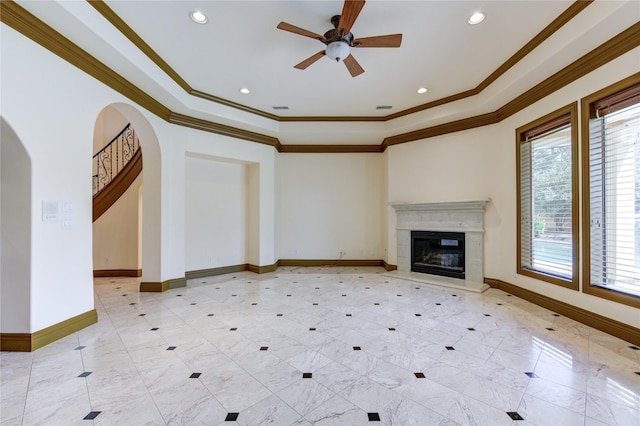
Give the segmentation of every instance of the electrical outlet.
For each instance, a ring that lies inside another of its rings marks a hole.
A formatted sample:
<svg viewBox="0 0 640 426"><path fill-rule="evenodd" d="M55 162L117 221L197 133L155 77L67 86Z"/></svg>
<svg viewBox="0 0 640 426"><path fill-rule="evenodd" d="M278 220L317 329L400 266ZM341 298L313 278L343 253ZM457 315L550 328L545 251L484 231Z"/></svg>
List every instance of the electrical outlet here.
<svg viewBox="0 0 640 426"><path fill-rule="evenodd" d="M105 257L104 259L104 263L107 264L111 263L110 262L110 258L109 257Z"/></svg>
<svg viewBox="0 0 640 426"><path fill-rule="evenodd" d="M341 258L342 256L346 256L347 253L346 250L341 250L340 253Z"/></svg>

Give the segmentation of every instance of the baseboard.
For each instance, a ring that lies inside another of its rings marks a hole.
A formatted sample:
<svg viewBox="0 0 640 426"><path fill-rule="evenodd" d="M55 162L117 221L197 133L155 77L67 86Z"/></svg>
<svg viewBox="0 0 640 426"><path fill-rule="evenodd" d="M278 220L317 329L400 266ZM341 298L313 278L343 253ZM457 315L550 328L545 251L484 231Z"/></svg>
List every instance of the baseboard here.
<svg viewBox="0 0 640 426"><path fill-rule="evenodd" d="M640 329L587 310L557 300L515 285L498 279L485 278L484 282L494 288L496 288L550 310L575 320L581 323L617 337L635 345L640 345Z"/></svg>
<svg viewBox="0 0 640 426"><path fill-rule="evenodd" d="M393 271L397 270L397 265L388 264L388 263L383 260L382 262L382 266L388 271Z"/></svg>
<svg viewBox="0 0 640 426"><path fill-rule="evenodd" d="M31 352L69 335L97 322L98 320L97 311L94 309L43 329L33 333L0 333L0 351Z"/></svg>
<svg viewBox="0 0 640 426"><path fill-rule="evenodd" d="M369 260L347 259L280 259L278 262L279 266L299 266L303 267L326 266L352 266L356 267L375 266L383 266L383 260Z"/></svg>
<svg viewBox="0 0 640 426"><path fill-rule="evenodd" d="M140 282L139 292L163 292L168 290L177 288L186 287L186 278L177 278L175 279L168 280L161 282Z"/></svg>
<svg viewBox="0 0 640 426"><path fill-rule="evenodd" d="M185 272L185 276L186 280L201 278L232 273L241 272L247 270L245 263L240 265L234 265L215 268L204 269Z"/></svg>
<svg viewBox="0 0 640 426"><path fill-rule="evenodd" d="M93 276L96 277L142 277L142 269L115 269L113 270L93 270Z"/></svg>

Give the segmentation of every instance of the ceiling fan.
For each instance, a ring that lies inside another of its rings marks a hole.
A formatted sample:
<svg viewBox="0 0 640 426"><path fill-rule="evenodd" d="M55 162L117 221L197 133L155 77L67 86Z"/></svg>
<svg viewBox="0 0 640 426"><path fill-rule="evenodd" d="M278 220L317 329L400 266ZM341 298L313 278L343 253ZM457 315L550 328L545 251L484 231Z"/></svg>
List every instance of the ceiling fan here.
<svg viewBox="0 0 640 426"><path fill-rule="evenodd" d="M321 35L281 21L276 28L318 40L327 45L326 49L322 50L294 66L297 69L304 70L325 55L337 62L343 61L353 78L361 74L365 71L350 52L350 48L357 48L400 47L402 39L402 34L396 34L359 38L355 38L350 31L365 4L365 0L345 0L341 15L335 15L331 19L334 28Z"/></svg>

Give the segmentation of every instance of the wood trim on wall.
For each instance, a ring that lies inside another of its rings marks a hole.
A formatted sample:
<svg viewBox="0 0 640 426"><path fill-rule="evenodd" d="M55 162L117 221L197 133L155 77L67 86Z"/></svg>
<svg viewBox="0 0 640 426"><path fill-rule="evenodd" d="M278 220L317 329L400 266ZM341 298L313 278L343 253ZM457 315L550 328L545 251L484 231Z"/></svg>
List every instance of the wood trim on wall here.
<svg viewBox="0 0 640 426"><path fill-rule="evenodd" d="M296 266L303 267L332 267L341 266L339 267L347 266L354 267L377 266L382 266L384 261L380 260L339 259L338 259L279 259L279 266L284 267Z"/></svg>
<svg viewBox="0 0 640 426"><path fill-rule="evenodd" d="M98 319L97 311L93 309L82 314L73 317L33 333L0 333L0 350L5 351L28 352L34 351L48 344L67 336L88 326L97 323Z"/></svg>
<svg viewBox="0 0 640 426"><path fill-rule="evenodd" d="M166 121L202 130L274 146L277 151L302 153L327 152L323 146L313 145L292 145L287 148L279 142L277 138L186 116L173 112L57 32L13 1L1 1L0 20L22 34ZM627 29L542 82L495 111L418 130L385 138L377 149L370 145L351 145L348 149L329 148L330 152L358 153L365 152L383 152L390 146L429 138L497 123L623 54L640 45L640 23L636 23ZM592 0L584 1L578 0L549 26L533 39L514 56L526 54L527 50L540 43L589 4ZM445 99L447 103L470 96L472 91L468 91ZM505 67L505 71L514 64L509 63L517 60L511 58L491 75L488 79ZM430 108L443 104L429 103L424 105ZM366 117L356 117L358 121L367 121ZM318 117L325 122L329 117ZM377 121L380 117L373 117L371 121ZM316 120L310 116L309 121Z"/></svg>
<svg viewBox="0 0 640 426"><path fill-rule="evenodd" d="M142 277L142 269L114 269L112 270L93 270L93 276L96 277Z"/></svg>
<svg viewBox="0 0 640 426"><path fill-rule="evenodd" d="M499 289L557 313L614 336L636 345L640 345L640 329L584 309L549 297L498 279L489 278L485 278L484 282L494 288Z"/></svg>
<svg viewBox="0 0 640 426"><path fill-rule="evenodd" d="M480 93L552 35L592 3L595 0L578 0L573 3L548 25L487 77L477 87L447 97L417 106L385 116L324 116L320 117L308 116L280 116L253 108L231 101L194 89L174 70L130 27L111 9L101 0L87 0L100 14L126 37L152 61L189 94L223 105L271 119L283 122L357 122L384 122L476 95Z"/></svg>
<svg viewBox="0 0 640 426"><path fill-rule="evenodd" d="M177 288L186 287L186 278L177 278L159 282L140 282L139 292L163 292L168 290Z"/></svg>

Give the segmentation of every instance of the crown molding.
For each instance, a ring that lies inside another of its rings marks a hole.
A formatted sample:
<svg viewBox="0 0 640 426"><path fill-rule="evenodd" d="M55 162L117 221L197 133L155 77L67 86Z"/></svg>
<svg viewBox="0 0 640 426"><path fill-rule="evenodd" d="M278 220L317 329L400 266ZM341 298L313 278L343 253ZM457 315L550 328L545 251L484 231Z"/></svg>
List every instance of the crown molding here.
<svg viewBox="0 0 640 426"><path fill-rule="evenodd" d="M390 146L411 142L497 123L551 94L557 90L640 45L640 22L635 24L580 58L495 111L445 123L385 138L380 145L282 145L278 138L200 119L173 112L149 95L134 85L27 11L12 0L3 0L0 4L0 21L128 98L167 122L240 139L273 146L280 153L360 153L383 152ZM330 119L316 116L315 120ZM367 118L358 117L359 122ZM378 117L374 118L370 121L379 121ZM574 14L579 12L573 9Z"/></svg>
<svg viewBox="0 0 640 426"><path fill-rule="evenodd" d="M176 72L102 0L85 0L94 8L172 79L189 94L226 106L267 118L282 122L384 122L419 112L479 94L508 70L516 64L588 6L595 0L577 0L533 38L479 84L475 88L423 104L385 116L280 116L269 113L234 102L194 89Z"/></svg>

